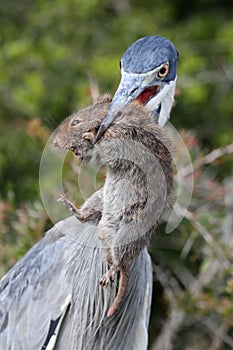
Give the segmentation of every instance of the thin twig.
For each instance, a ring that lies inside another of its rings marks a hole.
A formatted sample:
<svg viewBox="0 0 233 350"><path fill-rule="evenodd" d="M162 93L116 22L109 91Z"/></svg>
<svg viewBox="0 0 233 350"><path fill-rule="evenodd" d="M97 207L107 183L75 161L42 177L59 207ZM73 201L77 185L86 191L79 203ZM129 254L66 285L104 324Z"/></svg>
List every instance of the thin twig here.
<svg viewBox="0 0 233 350"><path fill-rule="evenodd" d="M192 224L201 235L205 241L209 244L215 253L224 265L224 267L229 267L230 263L229 262L225 257L223 250L222 250L217 242L204 226L197 220L196 215L187 209L184 208L178 204L177 203L176 209L178 214L181 215L190 221Z"/></svg>
<svg viewBox="0 0 233 350"><path fill-rule="evenodd" d="M233 143L230 144L226 146L222 147L221 147L212 151L208 154L198 159L191 165L189 165L185 167L179 171L179 176L185 177L193 173L193 171L194 171L205 165L209 164L213 162L219 158L225 155L233 153Z"/></svg>
<svg viewBox="0 0 233 350"><path fill-rule="evenodd" d="M181 289L178 283L175 278L171 276L166 276L170 271L165 271L158 266L154 265L153 268L159 281L163 287L166 295L168 297L170 305L170 312L168 317L163 327L161 332L151 348L151 350L172 350L173 347L172 344L174 337L182 323L183 319L185 315L184 311L177 305L176 299L177 295L181 293Z"/></svg>
<svg viewBox="0 0 233 350"><path fill-rule="evenodd" d="M222 323L218 329L217 331L216 331L211 344L209 350L220 350L222 346L224 339L225 334L227 330L227 327L225 323Z"/></svg>

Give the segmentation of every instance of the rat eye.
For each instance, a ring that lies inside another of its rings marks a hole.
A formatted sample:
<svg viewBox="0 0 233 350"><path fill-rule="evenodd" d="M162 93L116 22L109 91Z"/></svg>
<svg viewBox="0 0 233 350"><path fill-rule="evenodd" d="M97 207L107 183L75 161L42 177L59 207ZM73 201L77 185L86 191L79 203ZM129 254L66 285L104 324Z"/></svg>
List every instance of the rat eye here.
<svg viewBox="0 0 233 350"><path fill-rule="evenodd" d="M76 119L74 119L71 123L70 125L73 126L75 126L79 124L80 122L80 120Z"/></svg>
<svg viewBox="0 0 233 350"><path fill-rule="evenodd" d="M169 71L169 66L168 64L164 64L164 65L159 68L161 69L159 69L157 74L159 78L163 78L166 77Z"/></svg>

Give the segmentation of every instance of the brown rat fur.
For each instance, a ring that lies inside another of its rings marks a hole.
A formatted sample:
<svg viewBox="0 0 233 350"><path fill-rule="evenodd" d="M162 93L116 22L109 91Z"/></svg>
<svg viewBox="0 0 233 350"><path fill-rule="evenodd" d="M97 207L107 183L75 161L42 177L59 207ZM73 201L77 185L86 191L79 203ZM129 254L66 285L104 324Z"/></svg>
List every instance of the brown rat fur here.
<svg viewBox="0 0 233 350"><path fill-rule="evenodd" d="M105 183L103 187L92 195L78 210L71 201L63 197L59 198L80 221L98 225L98 234L102 243L104 255L107 261L111 266L109 270L100 280L101 286L108 286L109 282L113 280L116 272L120 271L121 275L119 289L114 302L108 312L108 316L112 316L119 308L127 292L128 283L130 276L130 262L148 244L160 218L167 205L172 189L173 178L172 173L172 160L170 152L171 145L163 130L155 124L153 117L145 108L136 104L130 104L117 114L114 122L95 145L92 144L102 120L106 115L110 105L110 98L107 94L97 100L95 104L72 115L63 122L57 129L54 141L56 147L69 149L79 156L82 162L94 161L106 165L107 171Z"/></svg>

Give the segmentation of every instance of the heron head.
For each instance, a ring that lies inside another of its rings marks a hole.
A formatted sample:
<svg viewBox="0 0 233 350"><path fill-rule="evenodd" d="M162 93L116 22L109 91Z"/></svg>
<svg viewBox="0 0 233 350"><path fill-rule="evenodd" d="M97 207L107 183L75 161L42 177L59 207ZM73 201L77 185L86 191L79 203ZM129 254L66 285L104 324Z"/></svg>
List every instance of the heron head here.
<svg viewBox="0 0 233 350"><path fill-rule="evenodd" d="M170 112L174 99L176 80L176 70L178 59L178 54L174 45L168 40L159 36L147 36L138 40L127 49L123 55L120 62L121 72L121 80L118 88L114 96L108 113L106 117L103 121L94 142L98 140L113 121L118 110L123 108L127 104L136 101L143 105L155 115L155 120L159 125L163 126L169 117Z"/></svg>

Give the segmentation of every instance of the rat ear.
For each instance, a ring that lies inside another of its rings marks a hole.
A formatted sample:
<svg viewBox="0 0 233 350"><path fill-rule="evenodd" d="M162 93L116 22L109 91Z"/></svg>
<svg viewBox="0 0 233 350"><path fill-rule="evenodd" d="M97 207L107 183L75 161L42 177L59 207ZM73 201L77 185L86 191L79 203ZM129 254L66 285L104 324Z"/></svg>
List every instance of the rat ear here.
<svg viewBox="0 0 233 350"><path fill-rule="evenodd" d="M82 139L85 140L91 141L91 143L94 139L96 135L95 134L93 131L89 131L85 132L82 136Z"/></svg>
<svg viewBox="0 0 233 350"><path fill-rule="evenodd" d="M105 103L108 103L112 101L112 99L111 95L106 93L106 94L99 96L94 100L94 105Z"/></svg>

